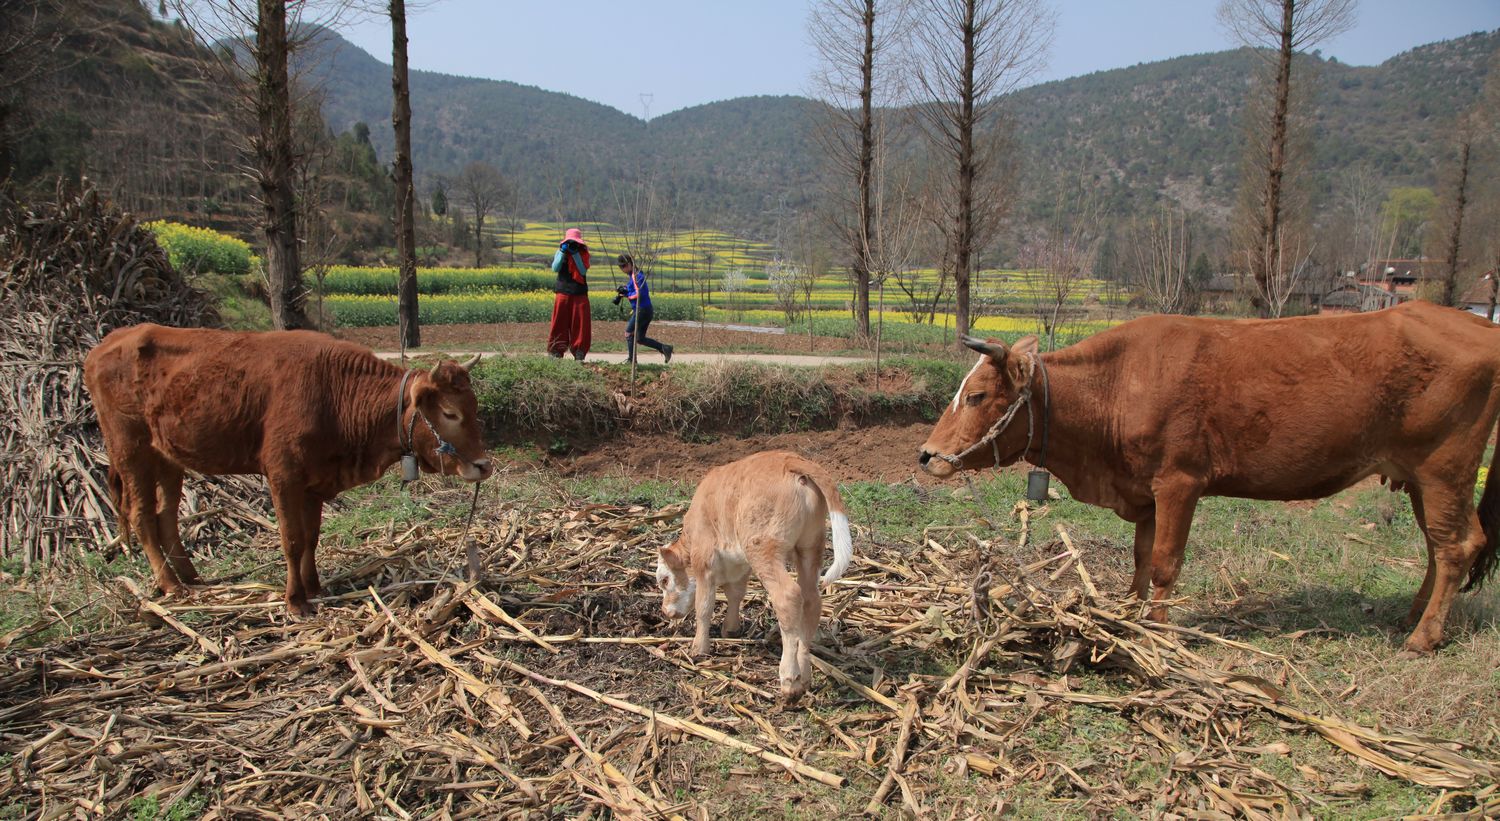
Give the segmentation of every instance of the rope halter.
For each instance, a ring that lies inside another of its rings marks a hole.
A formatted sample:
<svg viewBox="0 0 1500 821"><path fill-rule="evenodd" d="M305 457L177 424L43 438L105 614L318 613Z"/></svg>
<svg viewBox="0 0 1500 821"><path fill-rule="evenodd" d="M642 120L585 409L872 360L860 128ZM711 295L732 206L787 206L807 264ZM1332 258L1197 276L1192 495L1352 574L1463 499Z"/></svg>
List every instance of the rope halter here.
<svg viewBox="0 0 1500 821"><path fill-rule="evenodd" d="M1031 410L1032 391L1036 373L1040 369L1043 375L1044 394L1050 393L1045 367L1037 353L1030 353L1028 357L1028 368L1026 380L1013 403L990 427L982 438L956 455L939 453L933 455L951 464L956 469L962 469L961 463L964 458L987 445L992 448L994 459L993 466L999 467L1001 461L998 446L998 436L1005 431L1023 407L1027 408L1028 431L1026 447L1022 454L1023 459L1031 449L1034 433L1034 415ZM1045 463L1049 397L1044 396L1042 445L1038 467Z"/></svg>

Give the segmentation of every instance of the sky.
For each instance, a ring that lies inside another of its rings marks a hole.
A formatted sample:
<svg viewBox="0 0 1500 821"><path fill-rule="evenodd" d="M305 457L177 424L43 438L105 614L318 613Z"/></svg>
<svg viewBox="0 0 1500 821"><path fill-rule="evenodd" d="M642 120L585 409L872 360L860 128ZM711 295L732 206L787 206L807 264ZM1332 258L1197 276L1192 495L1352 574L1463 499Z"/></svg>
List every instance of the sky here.
<svg viewBox="0 0 1500 821"><path fill-rule="evenodd" d="M600 102L637 117L653 117L679 109L740 96L807 94L817 57L808 40L806 25L814 0L578 0L558 5L510 0L428 0L425 8L408 13L409 58L412 68L458 75L515 81ZM1216 22L1216 0L1051 0L1059 19L1047 66L1035 79L1041 82L1184 55L1223 50L1237 46ZM1375 65L1411 47L1500 27L1500 0L1360 0L1354 29L1320 46L1324 56L1357 65ZM385 63L390 63L389 22L377 17L346 21L344 36Z"/></svg>

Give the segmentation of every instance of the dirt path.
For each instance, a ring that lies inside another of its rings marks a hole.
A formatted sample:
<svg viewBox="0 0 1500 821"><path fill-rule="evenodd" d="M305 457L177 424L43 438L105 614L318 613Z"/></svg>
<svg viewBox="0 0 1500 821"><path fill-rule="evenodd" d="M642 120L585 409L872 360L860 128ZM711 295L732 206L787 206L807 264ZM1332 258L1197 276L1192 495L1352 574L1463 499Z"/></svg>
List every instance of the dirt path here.
<svg viewBox="0 0 1500 821"><path fill-rule="evenodd" d="M779 365L811 367L827 365L849 365L872 361L868 358L862 357L757 353L701 353L686 352L673 355L673 364L707 364L727 362L756 362ZM487 351L444 351L450 356L461 359L479 354L483 357L502 356L535 355L534 353L491 352ZM625 352L602 352L589 354L587 362L624 363ZM641 364L661 364L662 357L654 351L647 351L641 358ZM396 359L401 355L396 351L378 351L377 356L388 359Z"/></svg>

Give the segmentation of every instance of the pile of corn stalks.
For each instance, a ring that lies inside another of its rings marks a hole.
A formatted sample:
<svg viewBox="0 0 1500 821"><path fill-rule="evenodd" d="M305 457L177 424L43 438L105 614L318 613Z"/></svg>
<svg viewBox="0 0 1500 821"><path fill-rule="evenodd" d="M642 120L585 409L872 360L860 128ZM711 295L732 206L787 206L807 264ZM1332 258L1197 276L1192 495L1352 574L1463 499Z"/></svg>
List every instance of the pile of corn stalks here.
<svg viewBox="0 0 1500 821"><path fill-rule="evenodd" d="M103 480L105 459L91 403L81 377L83 357L109 330L146 321L179 326L216 325L219 318L209 299L174 271L152 234L90 189L77 196L58 195L58 202L14 213L0 231L0 455L0 482L7 491L0 495L0 557L45 563L79 545L93 546L112 543L108 496ZM187 535L225 536L238 531L253 532L268 520L263 482L226 477L185 487Z"/></svg>
<svg viewBox="0 0 1500 821"><path fill-rule="evenodd" d="M1005 809L1008 790L1028 782L1092 815L1153 813L1162 818L1295 818L1334 814L1360 800L1364 790L1296 760L1297 784L1261 769L1266 756L1291 757L1290 745L1251 738L1256 729L1323 739L1364 766L1433 789L1432 811L1500 812L1496 760L1466 745L1349 723L1296 688L1297 672L1281 658L1206 632L1140 622L1136 606L1105 596L1095 570L1112 558L1054 528L1055 538L1032 546L1023 507L1022 543L1001 546L958 531L929 532L917 543L857 546L855 567L828 595L814 689L806 702L786 709L777 704L775 622L757 594L745 605L749 639L717 639L707 660L687 655L688 631L661 622L651 567L682 511L617 505L490 505L469 531L404 525L322 552L328 594L315 617L288 623L277 585L255 582L202 589L191 601L153 601L123 578L110 587L119 626L40 648L0 650L0 747L14 753L0 768L0 790L29 818L117 816L147 800L164 810L179 800L213 818L328 818L723 817L751 813L756 795L810 814L861 810L943 817L992 817ZM1122 718L1117 759L1071 764L1027 739L1042 719L1078 705ZM1160 768L1159 784L1130 788L1122 777L1134 761ZM486 571L479 581L460 578L471 545Z"/></svg>

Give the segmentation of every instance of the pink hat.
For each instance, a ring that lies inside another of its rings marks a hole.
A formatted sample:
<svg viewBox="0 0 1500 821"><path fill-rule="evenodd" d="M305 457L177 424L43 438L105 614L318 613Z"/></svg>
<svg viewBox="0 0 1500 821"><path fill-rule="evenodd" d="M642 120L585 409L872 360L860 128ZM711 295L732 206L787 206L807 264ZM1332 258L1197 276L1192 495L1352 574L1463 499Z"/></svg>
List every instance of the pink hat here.
<svg viewBox="0 0 1500 821"><path fill-rule="evenodd" d="M570 240L582 245L586 245L582 237L582 230L576 227L567 229L565 233L565 241Z"/></svg>

